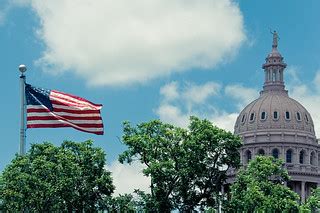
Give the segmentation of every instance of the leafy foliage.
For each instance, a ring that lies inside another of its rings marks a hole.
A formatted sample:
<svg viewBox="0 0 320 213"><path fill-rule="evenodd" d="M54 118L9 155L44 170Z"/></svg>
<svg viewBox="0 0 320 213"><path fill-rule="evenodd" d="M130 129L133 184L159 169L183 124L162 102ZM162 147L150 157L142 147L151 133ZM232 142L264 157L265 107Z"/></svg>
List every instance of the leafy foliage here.
<svg viewBox="0 0 320 213"><path fill-rule="evenodd" d="M80 143L65 141L59 148L49 143L37 144L33 144L29 152L24 156L17 156L6 168L3 173L3 182L1 190L1 197L3 201L4 208L9 211L16 212L21 210L32 212L71 212L96 211L104 198L110 196L114 189L110 173L104 169L105 163L105 153L99 148L94 148L92 141L88 141Z"/></svg>
<svg viewBox="0 0 320 213"><path fill-rule="evenodd" d="M120 195L116 197L108 198L106 201L106 207L105 209L109 212L157 212L157 210L154 205L151 198L151 195L143 191L137 190L135 190L133 194L128 194Z"/></svg>
<svg viewBox="0 0 320 213"><path fill-rule="evenodd" d="M299 207L298 203L299 197L296 193L292 191L287 187L283 185L284 182L289 180L288 172L282 167L283 162L281 160L277 160L272 157L267 157L259 156L250 162L247 168L242 170L238 173L236 181L231 188L231 199L226 212L297 212Z"/></svg>
<svg viewBox="0 0 320 213"><path fill-rule="evenodd" d="M107 211L110 212L135 212L136 208L136 204L131 194L127 194L121 195L120 193L120 195L114 198L108 198L106 201L107 204L105 209L109 210Z"/></svg>
<svg viewBox="0 0 320 213"><path fill-rule="evenodd" d="M301 205L301 212L311 213L315 213L320 212L320 188L317 188L313 190L311 194L307 200L305 204Z"/></svg>
<svg viewBox="0 0 320 213"><path fill-rule="evenodd" d="M124 122L124 134L122 140L129 148L118 157L121 163L137 160L146 165L146 169L142 170L144 174L151 177L151 199L156 209L160 212L168 212L176 207L181 211L191 211L198 207L209 206L215 206L216 202L215 198L219 191L223 182L226 178L226 170L230 167L238 168L240 162L238 149L241 145L240 139L232 134L214 126L207 120L201 120L195 117L191 117L189 128L185 129L179 128L172 125L163 123L159 120L155 120L145 123L140 124L135 127L131 126L129 122Z"/></svg>

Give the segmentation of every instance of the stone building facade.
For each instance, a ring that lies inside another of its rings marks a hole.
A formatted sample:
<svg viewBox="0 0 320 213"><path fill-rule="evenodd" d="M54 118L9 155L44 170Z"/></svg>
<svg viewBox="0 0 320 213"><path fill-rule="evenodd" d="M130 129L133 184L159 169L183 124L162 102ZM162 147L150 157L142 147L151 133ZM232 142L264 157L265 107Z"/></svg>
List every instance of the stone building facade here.
<svg viewBox="0 0 320 213"><path fill-rule="evenodd" d="M265 75L263 89L260 93L260 97L249 104L241 111L235 123L234 132L241 137L243 141L243 145L240 151L242 165L246 166L251 159L258 155L268 155L283 159L286 168L292 179L286 185L299 194L303 203L310 194L311 188L316 187L320 185L320 147L315 135L313 121L309 112L297 101L289 97L288 92L285 88L283 72L284 73L286 66L282 57L278 50L278 37L275 31L273 37L272 51L267 55L265 63L262 65ZM229 177L228 182L234 182L235 173Z"/></svg>

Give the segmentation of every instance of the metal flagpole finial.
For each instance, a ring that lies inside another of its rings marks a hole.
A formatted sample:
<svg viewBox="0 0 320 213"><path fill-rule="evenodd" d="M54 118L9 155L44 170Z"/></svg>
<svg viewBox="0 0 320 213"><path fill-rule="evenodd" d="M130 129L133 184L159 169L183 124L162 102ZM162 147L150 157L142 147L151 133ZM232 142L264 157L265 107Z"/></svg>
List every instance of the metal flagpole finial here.
<svg viewBox="0 0 320 213"><path fill-rule="evenodd" d="M28 71L27 70L27 69L26 65L22 64L20 65L19 66L19 70L21 73L21 75L24 75L24 72Z"/></svg>

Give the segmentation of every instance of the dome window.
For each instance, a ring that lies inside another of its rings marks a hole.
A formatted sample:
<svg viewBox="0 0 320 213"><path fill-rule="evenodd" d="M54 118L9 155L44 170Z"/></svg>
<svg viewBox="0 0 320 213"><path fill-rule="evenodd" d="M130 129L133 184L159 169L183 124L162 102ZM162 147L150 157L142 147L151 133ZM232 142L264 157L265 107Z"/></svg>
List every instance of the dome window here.
<svg viewBox="0 0 320 213"><path fill-rule="evenodd" d="M241 122L243 125L246 119L246 114L243 114L242 119L241 117Z"/></svg>
<svg viewBox="0 0 320 213"><path fill-rule="evenodd" d="M291 112L287 111L285 113L285 118L286 120L290 120L290 113Z"/></svg>
<svg viewBox="0 0 320 213"><path fill-rule="evenodd" d="M250 150L247 150L246 153L246 163L250 163L248 162L252 159L252 155Z"/></svg>
<svg viewBox="0 0 320 213"><path fill-rule="evenodd" d="M264 110L261 114L260 118L261 120L265 120L266 118L266 112Z"/></svg>
<svg viewBox="0 0 320 213"><path fill-rule="evenodd" d="M279 118L278 112L276 111L274 111L273 114L273 118L274 120L278 120Z"/></svg>
<svg viewBox="0 0 320 213"><path fill-rule="evenodd" d="M256 114L252 113L250 115L249 121L252 122L254 121L255 115Z"/></svg>
<svg viewBox="0 0 320 213"><path fill-rule="evenodd" d="M307 114L305 114L305 119L308 124L308 122L309 120Z"/></svg>
<svg viewBox="0 0 320 213"><path fill-rule="evenodd" d="M298 111L296 114L297 121L301 121L301 115Z"/></svg>
<svg viewBox="0 0 320 213"><path fill-rule="evenodd" d="M310 163L311 165L315 165L316 159L315 152L311 152L310 159Z"/></svg>
<svg viewBox="0 0 320 213"><path fill-rule="evenodd" d="M304 164L304 158L305 154L303 150L301 150L299 156L299 162L300 164Z"/></svg>
<svg viewBox="0 0 320 213"><path fill-rule="evenodd" d="M286 162L288 163L292 163L292 151L290 148L288 151L287 149L286 156Z"/></svg>
<svg viewBox="0 0 320 213"><path fill-rule="evenodd" d="M263 156L265 155L265 151L263 149L259 149L258 151L258 155Z"/></svg>
<svg viewBox="0 0 320 213"><path fill-rule="evenodd" d="M272 152L272 156L276 159L280 158L279 157L279 150L277 149L273 149Z"/></svg>

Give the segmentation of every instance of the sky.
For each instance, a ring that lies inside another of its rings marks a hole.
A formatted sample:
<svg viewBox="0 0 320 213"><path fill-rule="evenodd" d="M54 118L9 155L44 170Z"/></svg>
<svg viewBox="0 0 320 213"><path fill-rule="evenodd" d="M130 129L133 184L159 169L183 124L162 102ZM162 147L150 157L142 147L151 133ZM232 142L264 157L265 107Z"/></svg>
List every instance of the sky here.
<svg viewBox="0 0 320 213"><path fill-rule="evenodd" d="M0 0L0 86L1 92L0 115L1 119L0 126L1 139L0 148L0 172L4 169L19 151L20 100L19 75L18 66L24 63L27 67L26 77L28 83L38 87L57 90L83 97L95 103L103 104L102 115L105 127L105 134L101 136L80 132L70 128L50 129L27 129L27 150L34 143L48 141L59 146L63 140L82 141L92 139L95 146L103 148L107 155L106 169L112 171L117 193L131 193L135 187L148 190L149 180L141 174L142 166L136 163L129 165L118 163L117 158L126 148L121 142L123 121L130 121L133 125L157 119L183 127L187 127L189 116L194 115L208 119L221 128L231 131L238 114L244 106L258 97L263 84L263 71L261 67L267 55L271 50L272 36L269 30L276 30L280 38L278 48L288 66L285 71L285 82L290 96L302 103L312 115L317 138L320 134L320 115L317 111L320 107L320 12L320 1L316 0L302 1L294 0L118 0Z"/></svg>

